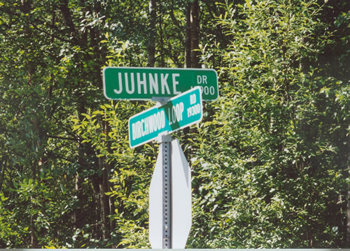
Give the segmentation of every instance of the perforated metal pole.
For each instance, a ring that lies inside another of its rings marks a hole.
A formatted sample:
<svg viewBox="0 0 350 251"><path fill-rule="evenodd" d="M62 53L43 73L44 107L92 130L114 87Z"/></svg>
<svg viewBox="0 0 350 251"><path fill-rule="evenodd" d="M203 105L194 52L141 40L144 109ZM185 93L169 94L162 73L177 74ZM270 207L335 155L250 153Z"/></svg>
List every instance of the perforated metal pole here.
<svg viewBox="0 0 350 251"><path fill-rule="evenodd" d="M162 220L163 224L162 229L163 229L162 244L162 249L171 249L172 247L172 204L172 195L171 191L172 186L171 181L171 144L172 138L170 134L164 134L159 136L158 141L161 145L162 157L162 174L163 180L162 185L163 183L162 214ZM152 100L157 102L157 105L160 106L166 104L169 100L169 98L153 98Z"/></svg>
<svg viewBox="0 0 350 251"><path fill-rule="evenodd" d="M162 172L163 180L163 202L162 204L163 208L162 212L163 212L162 218L163 217L163 238L162 249L172 249L172 204L171 206L172 200L172 191L171 186L172 188L171 179L171 135L162 135L161 138L162 160L162 166L163 174Z"/></svg>

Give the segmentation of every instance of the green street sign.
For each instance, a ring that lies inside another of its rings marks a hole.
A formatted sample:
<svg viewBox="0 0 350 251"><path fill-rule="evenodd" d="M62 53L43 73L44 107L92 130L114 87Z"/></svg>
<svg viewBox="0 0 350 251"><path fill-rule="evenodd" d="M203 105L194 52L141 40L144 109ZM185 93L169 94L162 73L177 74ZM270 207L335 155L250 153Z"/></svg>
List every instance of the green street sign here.
<svg viewBox="0 0 350 251"><path fill-rule="evenodd" d="M169 133L191 125L202 120L202 102L201 91L199 87L196 87L175 97L170 99L167 103L161 106L156 106L133 116L129 120L129 139L130 147L133 148L148 142L156 138L163 133Z"/></svg>
<svg viewBox="0 0 350 251"><path fill-rule="evenodd" d="M218 99L218 79L216 71L212 69L200 69L188 68L184 69L176 68L144 68L138 67L134 68L130 67L106 67L103 71L103 78L104 94L107 99L117 100L121 99L136 100L148 100L156 98L168 98L176 96L197 86L201 88L203 100L210 101Z"/></svg>

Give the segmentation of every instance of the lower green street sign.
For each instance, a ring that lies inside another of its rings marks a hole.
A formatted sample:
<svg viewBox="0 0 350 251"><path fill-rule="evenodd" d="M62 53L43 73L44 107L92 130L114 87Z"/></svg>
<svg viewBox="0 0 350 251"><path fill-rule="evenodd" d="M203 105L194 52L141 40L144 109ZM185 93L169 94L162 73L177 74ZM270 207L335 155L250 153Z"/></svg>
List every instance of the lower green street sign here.
<svg viewBox="0 0 350 251"><path fill-rule="evenodd" d="M103 69L103 82L104 94L106 98L114 100L150 100L154 98L170 98L176 96L197 86L201 87L202 97L204 101L212 101L218 99L218 79L216 71L212 69L205 69L201 68L197 69L193 68L158 68L136 67L107 67Z"/></svg>
<svg viewBox="0 0 350 251"><path fill-rule="evenodd" d="M133 116L129 120L129 142L131 148L144 144L156 138L161 134L166 132L169 133L191 125L202 120L202 99L200 87L196 87L173 98L172 98L165 104L161 106L156 106Z"/></svg>

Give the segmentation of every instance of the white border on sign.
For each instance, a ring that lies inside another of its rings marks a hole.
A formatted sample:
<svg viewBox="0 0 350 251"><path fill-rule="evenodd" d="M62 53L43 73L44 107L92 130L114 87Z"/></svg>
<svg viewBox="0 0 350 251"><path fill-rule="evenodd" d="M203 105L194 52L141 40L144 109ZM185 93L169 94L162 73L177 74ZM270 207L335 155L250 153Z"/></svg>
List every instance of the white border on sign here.
<svg viewBox="0 0 350 251"><path fill-rule="evenodd" d="M128 128L129 144L130 148L134 148L141 145L145 144L153 140L159 136L160 135L165 134L169 134L177 131L186 127L188 127L194 124L196 124L203 120L203 105L202 94L199 86L196 86L198 87L193 88L178 95L168 100L167 103L182 96L194 91L197 89L199 89L200 102L201 106L201 114L200 119L193 122L185 125L169 132L167 131L163 132L159 134L155 137L136 145L132 146L131 147L130 134L130 120L135 117L147 112L153 109L157 108L157 109L165 105L167 105L166 104L159 106L154 106L140 113L134 115L129 118L128 123Z"/></svg>
<svg viewBox="0 0 350 251"><path fill-rule="evenodd" d="M151 70L160 70L179 71L184 71L188 70L201 71L205 70L206 71L211 71L215 73L217 81L216 85L217 93L217 97L214 99L207 100L201 99L204 101L216 101L219 97L218 76L217 72L213 69L201 68L176 68L156 67L112 67L108 66L103 68L103 73L102 71L103 77L103 92L106 99L111 100L134 100L138 101L143 100L152 100L152 98L123 98L113 99L109 98L106 94L105 71L108 69L131 69L140 70L144 69ZM175 96L168 96L168 98L172 98ZM161 97L167 98L167 96L163 96ZM180 94L185 93L184 91Z"/></svg>

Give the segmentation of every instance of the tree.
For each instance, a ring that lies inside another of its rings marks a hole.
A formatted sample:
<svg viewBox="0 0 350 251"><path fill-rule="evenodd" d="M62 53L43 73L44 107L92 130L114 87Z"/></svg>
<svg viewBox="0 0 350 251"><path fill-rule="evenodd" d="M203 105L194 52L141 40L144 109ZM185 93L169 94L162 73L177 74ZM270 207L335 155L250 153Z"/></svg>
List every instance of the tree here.
<svg viewBox="0 0 350 251"><path fill-rule="evenodd" d="M155 43L156 37L156 32L157 14L157 10L156 12L157 6L157 1L155 0L150 0L149 7L149 35L147 51L148 49L148 59L147 66L151 66L150 67L154 66L155 62L155 51L156 47Z"/></svg>
<svg viewBox="0 0 350 251"><path fill-rule="evenodd" d="M188 247L208 248L348 247L349 197L349 105L350 95L348 77L349 2L339 1L270 0L266 1L241 0L237 1L143 0L131 1L23 0L0 1L0 108L0 172L0 247L34 247L97 247L148 248L148 189L156 156L157 144L151 143L133 150L129 148L127 136L127 121L129 117L153 105L151 102L108 101L103 97L101 71L104 66L209 67L219 72L220 100L204 104L204 120L191 130L176 133L192 165L194 213L193 225Z"/></svg>
<svg viewBox="0 0 350 251"><path fill-rule="evenodd" d="M225 11L221 18L221 22L232 42L225 52L225 67L221 68L222 97L214 120L202 126L200 133L203 137L196 159L198 173L195 177L194 183L198 186L198 197L196 201L194 236L191 242L192 247L199 245L197 237L206 234L210 240L203 247L234 247L238 248L255 247L317 247L342 246L344 242L343 227L344 190L346 182L348 160L343 157L348 140L347 125L348 116L343 111L345 103L340 104L338 96L349 86L331 75L321 75L322 70L313 65L332 42L330 34L326 32L328 24L319 21L321 10L330 6L319 6L316 1L246 1L241 4L224 4Z"/></svg>
<svg viewBox="0 0 350 251"><path fill-rule="evenodd" d="M189 1L187 5L186 12L186 61L185 63L187 68L200 68L199 51L200 24L200 20L199 15L200 12L199 1L197 0L193 1Z"/></svg>

